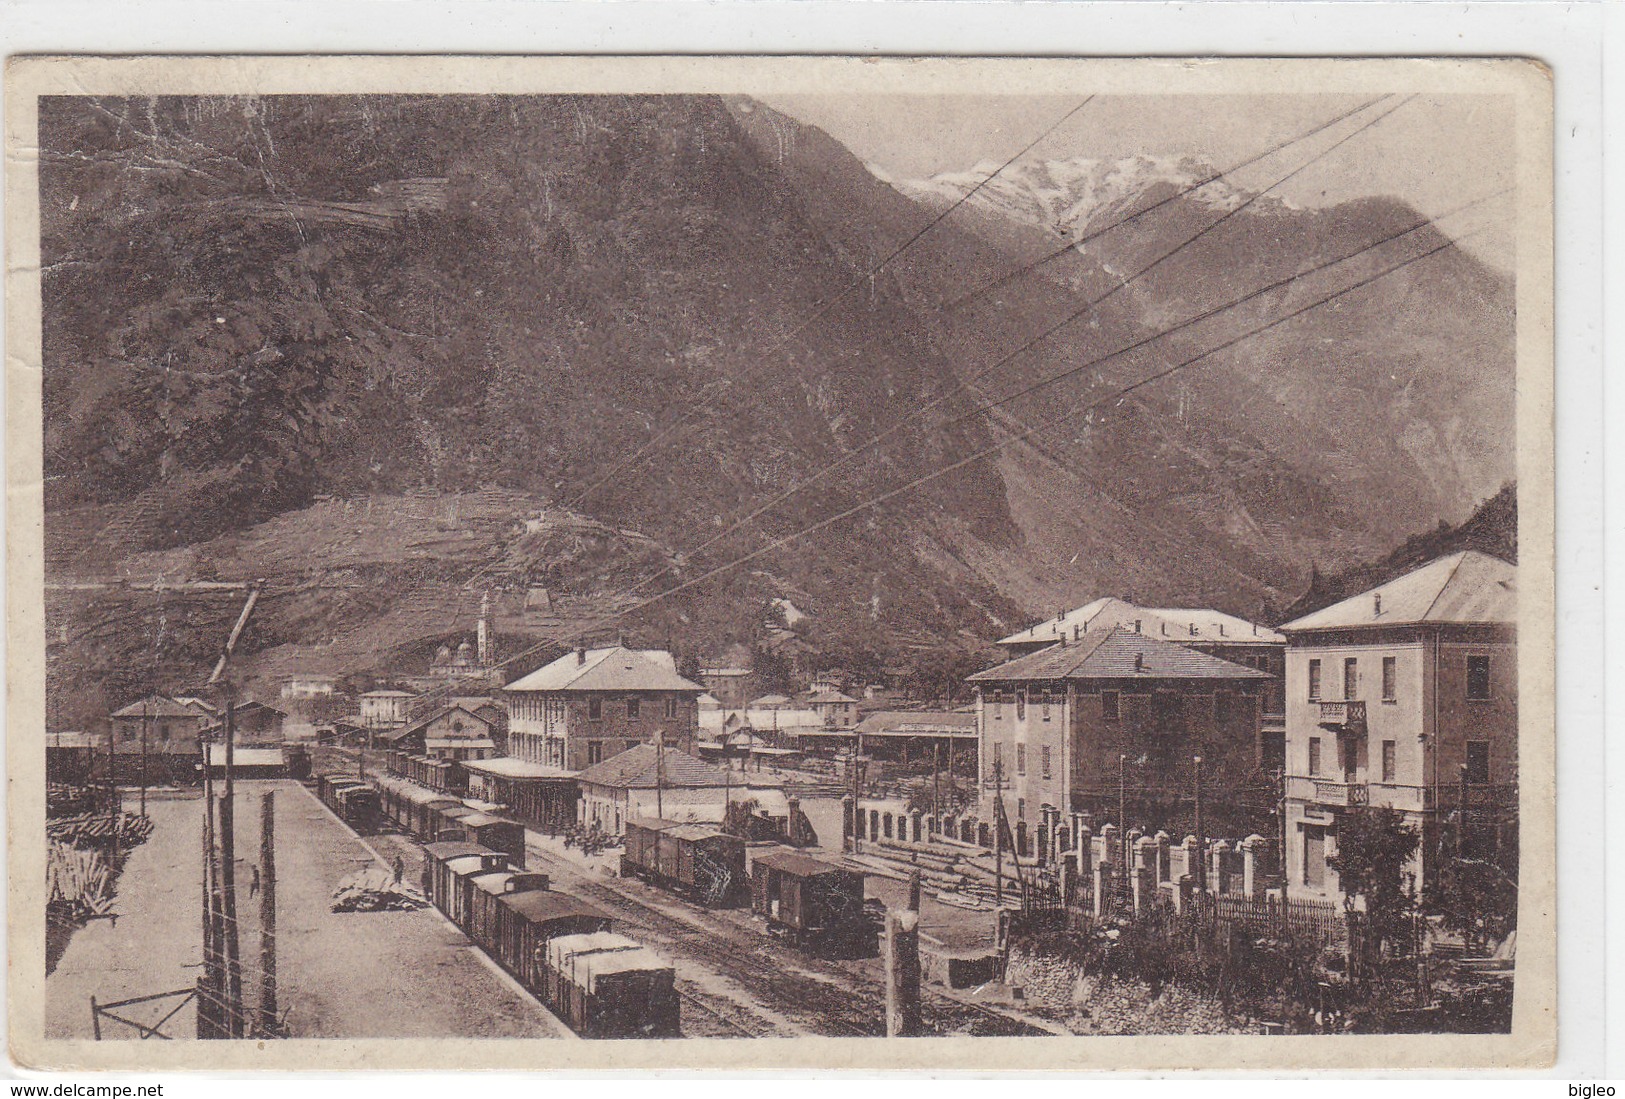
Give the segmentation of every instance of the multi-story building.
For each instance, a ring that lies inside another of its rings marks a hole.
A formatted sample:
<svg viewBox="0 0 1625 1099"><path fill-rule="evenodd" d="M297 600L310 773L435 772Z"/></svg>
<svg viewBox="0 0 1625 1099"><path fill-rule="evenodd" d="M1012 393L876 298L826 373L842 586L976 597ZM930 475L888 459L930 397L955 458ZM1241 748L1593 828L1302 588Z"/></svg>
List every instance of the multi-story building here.
<svg viewBox="0 0 1625 1099"><path fill-rule="evenodd" d="M1483 553L1468 551L1445 556L1390 582L1282 626L1287 638L1287 721L1286 842L1289 888L1302 897L1340 899L1337 874L1326 862L1336 851L1339 823L1345 813L1369 805L1399 809L1422 837L1413 868L1419 888L1434 880L1444 822L1459 817L1464 794L1468 816L1503 817L1515 811L1517 774L1516 567Z"/></svg>
<svg viewBox="0 0 1625 1099"><path fill-rule="evenodd" d="M638 650L618 646L574 651L506 686L502 692L509 713L508 753L518 759L570 771L580 771L662 734L668 746L694 752L701 686L677 674L674 657L665 650Z"/></svg>
<svg viewBox="0 0 1625 1099"><path fill-rule="evenodd" d="M709 694L726 710L744 709L748 700L752 670L746 666L712 666L700 668L699 680Z"/></svg>
<svg viewBox="0 0 1625 1099"><path fill-rule="evenodd" d="M849 729L858 725L857 700L838 690L823 689L811 694L805 701L807 706L819 713L825 728L836 729Z"/></svg>
<svg viewBox="0 0 1625 1099"><path fill-rule="evenodd" d="M411 702L416 696L409 692L391 689L381 689L365 693L359 697L360 725L370 729L392 729L405 725L409 719Z"/></svg>
<svg viewBox="0 0 1625 1099"><path fill-rule="evenodd" d="M1051 646L969 677L977 692L977 723L982 785L980 816L992 821L995 797L1001 795L1019 851L1032 833L1043 850L1048 836L1030 831L1043 820L1043 809L1086 812L1099 822L1117 821L1126 809L1129 824L1171 830L1188 822L1197 779L1195 757L1203 759L1200 780L1214 795L1207 818L1215 834L1242 825L1225 817L1236 808L1222 794L1235 791L1262 767L1257 732L1266 673L1114 625L1058 639Z"/></svg>
<svg viewBox="0 0 1625 1099"><path fill-rule="evenodd" d="M1271 678L1263 683L1259 732L1260 756L1266 769L1281 769L1284 750L1284 675L1286 639L1283 634L1264 625L1210 608L1148 608L1114 597L1104 597L1001 639L998 643L1012 658L1045 649L1064 637L1076 642L1088 631L1115 626L1212 655L1226 661L1263 671Z"/></svg>

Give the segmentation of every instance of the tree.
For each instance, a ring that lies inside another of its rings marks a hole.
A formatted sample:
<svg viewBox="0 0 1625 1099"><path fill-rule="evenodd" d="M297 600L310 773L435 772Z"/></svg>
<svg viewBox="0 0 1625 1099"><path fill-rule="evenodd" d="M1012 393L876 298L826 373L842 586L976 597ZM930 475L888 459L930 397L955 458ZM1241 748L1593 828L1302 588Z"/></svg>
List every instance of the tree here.
<svg viewBox="0 0 1625 1099"><path fill-rule="evenodd" d="M1326 861L1338 874L1346 911L1354 912L1358 902L1363 902L1367 950L1379 954L1387 943L1398 942L1409 930L1416 906L1414 877L1407 867L1419 848L1420 837L1399 812L1385 807L1353 808L1342 815L1337 829L1337 853Z"/></svg>

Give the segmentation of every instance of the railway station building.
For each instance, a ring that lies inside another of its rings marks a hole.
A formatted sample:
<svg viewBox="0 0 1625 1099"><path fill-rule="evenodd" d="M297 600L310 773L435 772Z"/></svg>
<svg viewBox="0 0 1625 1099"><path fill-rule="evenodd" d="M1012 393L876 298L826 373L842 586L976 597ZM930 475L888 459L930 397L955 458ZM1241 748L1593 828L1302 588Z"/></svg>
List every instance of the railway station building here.
<svg viewBox="0 0 1625 1099"><path fill-rule="evenodd" d="M705 688L679 675L672 654L664 650L637 650L617 646L576 650L507 685L501 692L508 714L508 753L515 758L569 772L580 772L640 744L651 743L659 733L667 746L693 753L698 723L698 700Z"/></svg>

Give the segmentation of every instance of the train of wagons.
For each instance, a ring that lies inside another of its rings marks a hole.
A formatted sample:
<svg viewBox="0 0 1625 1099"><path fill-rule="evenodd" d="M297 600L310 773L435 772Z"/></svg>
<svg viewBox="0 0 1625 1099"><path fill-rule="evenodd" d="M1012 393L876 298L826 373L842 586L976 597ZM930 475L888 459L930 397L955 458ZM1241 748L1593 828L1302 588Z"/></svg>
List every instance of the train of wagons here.
<svg viewBox="0 0 1625 1099"><path fill-rule="evenodd" d="M806 952L835 957L868 957L877 953L881 921L877 912L866 903L864 875L786 846L753 846L713 825L646 818L627 821L621 867L622 877L635 877L707 907L724 908L750 902L753 913L765 920L769 932Z"/></svg>
<svg viewBox="0 0 1625 1099"><path fill-rule="evenodd" d="M386 776L372 776L365 780L325 774L318 778L318 795L336 815L359 831L367 831L387 821L423 843L449 839L463 839L502 852L511 863L523 869L526 864L525 829L519 823L473 809L461 801L418 786L410 782Z"/></svg>
<svg viewBox="0 0 1625 1099"><path fill-rule="evenodd" d="M431 842L425 846L424 893L437 909L583 1038L673 1038L680 1034L680 1011L673 964L634 940L613 931L611 917L577 898L550 890L547 876L512 866L504 853L471 841Z"/></svg>

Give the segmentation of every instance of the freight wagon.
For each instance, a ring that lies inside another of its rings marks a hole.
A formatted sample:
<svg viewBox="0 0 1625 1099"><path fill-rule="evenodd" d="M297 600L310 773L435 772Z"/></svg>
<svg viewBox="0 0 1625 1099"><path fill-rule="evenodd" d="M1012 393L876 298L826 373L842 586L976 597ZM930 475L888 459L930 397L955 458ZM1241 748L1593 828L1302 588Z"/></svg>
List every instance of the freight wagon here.
<svg viewBox="0 0 1625 1099"><path fill-rule="evenodd" d="M576 935L611 931L612 918L590 905L571 896L544 889L534 889L521 892L510 892L498 898L495 907L496 920L494 954L498 961L526 986L545 1000L540 954L549 940L564 935Z"/></svg>
<svg viewBox="0 0 1625 1099"><path fill-rule="evenodd" d="M471 889L471 925L465 929L474 941L486 947L493 955L497 955L499 901L506 895L538 890L547 890L550 884L548 874L528 873L506 865L502 869L473 876L470 880Z"/></svg>
<svg viewBox="0 0 1625 1099"><path fill-rule="evenodd" d="M462 806L460 802L401 780L380 778L374 781L379 794L381 813L406 833L419 838L435 838L433 834L440 819L439 814L441 810Z"/></svg>
<svg viewBox="0 0 1625 1099"><path fill-rule="evenodd" d="M548 891L547 875L523 873L508 865L502 853L460 840L426 845L425 891L432 903L489 956L494 959L583 1037L658 1037L677 1035L680 1015L672 966L633 940L610 933L613 919L601 911L572 897ZM609 963L575 956L583 951L556 952L551 970L548 965L549 951L556 939L588 940L585 952L614 950L628 955Z"/></svg>
<svg viewBox="0 0 1625 1099"><path fill-rule="evenodd" d="M654 1038L678 1036L680 1011L672 963L630 939L610 933L559 936L548 941L542 953L544 998L558 1015L579 1034L588 1038Z"/></svg>
<svg viewBox="0 0 1625 1099"><path fill-rule="evenodd" d="M438 840L461 838L505 853L516 866L523 868L526 862L525 830L521 824L489 815L458 803L437 809L434 813L433 834L424 838Z"/></svg>
<svg viewBox="0 0 1625 1099"><path fill-rule="evenodd" d="M879 923L866 907L864 879L862 874L788 848L755 856L752 865L752 912L767 919L769 934L786 939L804 951L835 957L870 957L878 952Z"/></svg>
<svg viewBox="0 0 1625 1099"><path fill-rule="evenodd" d="M728 907L744 902L749 888L745 872L745 842L740 838L721 831L714 825L674 822L649 818L626 822L621 870L623 875L636 877L713 908Z"/></svg>
<svg viewBox="0 0 1625 1099"><path fill-rule="evenodd" d="M323 800L333 812L358 832L370 830L379 819L379 801L377 793L371 786L354 780L338 779L324 774L318 786Z"/></svg>

